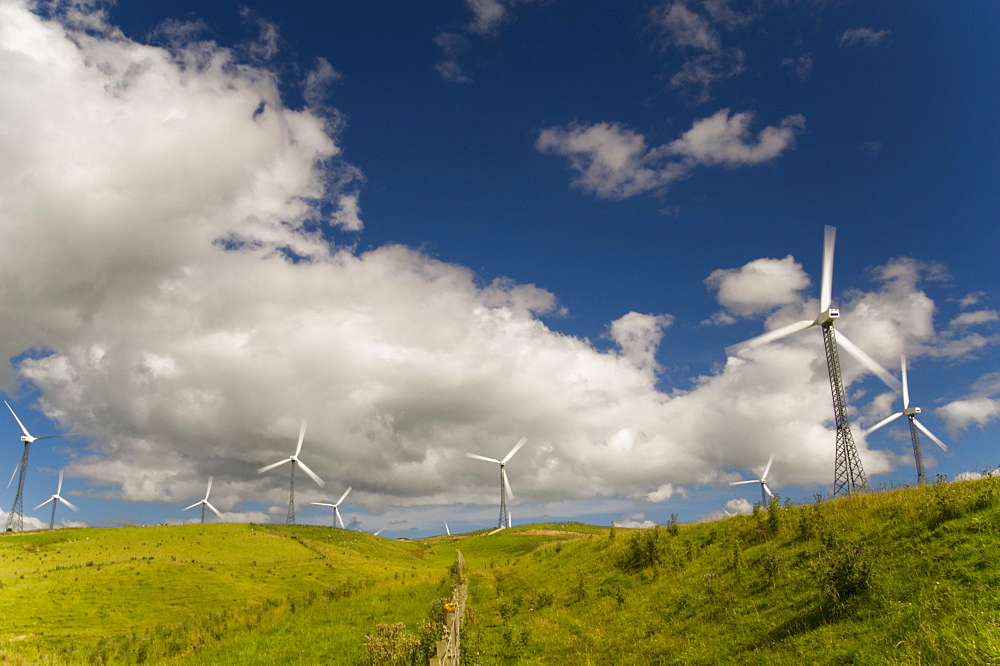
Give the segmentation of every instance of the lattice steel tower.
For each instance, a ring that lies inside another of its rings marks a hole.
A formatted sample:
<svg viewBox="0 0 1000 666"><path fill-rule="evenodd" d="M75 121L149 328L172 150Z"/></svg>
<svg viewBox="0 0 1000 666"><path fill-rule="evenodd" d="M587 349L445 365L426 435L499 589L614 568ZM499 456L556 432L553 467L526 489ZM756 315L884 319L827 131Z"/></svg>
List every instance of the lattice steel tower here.
<svg viewBox="0 0 1000 666"><path fill-rule="evenodd" d="M844 493L867 490L867 481L849 424L846 396L841 374L836 336L832 322L839 316L839 311L831 309L828 313L829 319L822 324L822 328L836 424L836 434L834 496Z"/></svg>

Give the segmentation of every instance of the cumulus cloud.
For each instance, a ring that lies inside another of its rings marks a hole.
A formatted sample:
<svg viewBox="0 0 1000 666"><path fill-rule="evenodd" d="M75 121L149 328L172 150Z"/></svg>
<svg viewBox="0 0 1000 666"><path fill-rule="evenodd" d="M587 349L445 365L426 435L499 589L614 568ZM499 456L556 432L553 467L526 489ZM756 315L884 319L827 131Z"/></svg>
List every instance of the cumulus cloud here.
<svg viewBox="0 0 1000 666"><path fill-rule="evenodd" d="M12 363L1 378L7 392L28 383L39 395L34 407L88 443L67 453L66 470L90 497L189 504L201 498L207 476L215 476L211 502L230 519L281 519L288 498L285 474L256 474L257 468L291 454L303 417L309 422L301 457L332 489L353 486L352 505L417 520L405 507L495 502L495 470L463 457L469 451L500 457L523 435L530 440L508 467L519 503L643 497L650 501L695 485L722 483L780 450L780 471L802 484L829 482L834 440L820 338L805 335L757 350L693 381L691 389L666 393L657 388L654 352L671 317L630 312L610 325L618 349L601 352L586 340L553 331L540 317L562 314L555 295L541 287L500 279L484 285L470 269L394 244L359 252L334 242L343 229L358 229L357 170L342 160L336 130L328 114L285 107L269 71L238 61L231 51L207 42L159 47L130 42L93 14L86 32L33 15L25 2L0 2L0 127L0 154L0 243L13 251L0 266L0 312L6 324L0 350ZM922 324L934 305L916 288L915 268L892 264L876 274L875 290L850 295L840 306L852 338L885 364L898 357L905 332L926 343L934 332ZM670 146L649 150L642 137L617 128L591 145L610 172L639 164L656 173L669 168L649 156L663 152L679 165L758 163L779 152L766 130L750 145L745 123L725 116ZM765 325L815 312L815 301L785 296ZM898 459L858 443L868 475L889 471ZM298 502L327 501L326 491L303 482ZM864 379L863 370L844 362L844 379L849 388ZM764 260L795 273L792 260Z"/></svg>
<svg viewBox="0 0 1000 666"><path fill-rule="evenodd" d="M654 372L660 368L654 357L662 337L664 329L672 324L674 318L667 315L653 315L630 312L611 323L609 334L621 350L622 356L630 361L640 370Z"/></svg>
<svg viewBox="0 0 1000 666"><path fill-rule="evenodd" d="M641 193L660 189L675 181L687 177L697 166L750 166L772 160L793 146L795 137L804 130L805 122L801 115L788 116L777 126L764 127L754 138L749 130L754 114L747 112L731 114L728 109L723 109L711 116L698 120L676 140L663 146L649 147L644 136L616 123L579 124L545 129L538 136L536 147L540 152L565 156L577 175L572 184L601 198L624 199Z"/></svg>
<svg viewBox="0 0 1000 666"><path fill-rule="evenodd" d="M810 285L810 281L800 264L790 255L782 259L758 259L748 263L739 269L720 269L711 273L705 281L709 288L717 291L718 302L731 313L742 316L747 316L769 312L778 307L796 302L801 298L799 292Z"/></svg>
<svg viewBox="0 0 1000 666"><path fill-rule="evenodd" d="M977 310L979 311L966 312L962 313L957 316L950 322L949 326L953 328L962 328L982 324L1000 321L1000 313L994 310Z"/></svg>
<svg viewBox="0 0 1000 666"><path fill-rule="evenodd" d="M878 45L885 41L893 32L889 30L874 30L868 26L849 29L842 33L839 40L841 45L846 46L852 46L873 47Z"/></svg>

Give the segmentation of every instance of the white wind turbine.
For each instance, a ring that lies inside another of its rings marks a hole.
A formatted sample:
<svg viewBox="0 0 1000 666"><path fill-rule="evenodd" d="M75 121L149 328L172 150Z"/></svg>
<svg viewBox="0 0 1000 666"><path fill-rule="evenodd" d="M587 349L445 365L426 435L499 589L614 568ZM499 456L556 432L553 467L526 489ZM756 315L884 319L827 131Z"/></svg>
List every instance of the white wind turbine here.
<svg viewBox="0 0 1000 666"><path fill-rule="evenodd" d="M205 511L206 507L216 514L221 520L224 516L208 501L214 477L210 476L208 482L206 492L204 499L189 506L181 510L184 511L200 506L201 506L201 523L205 523Z"/></svg>
<svg viewBox="0 0 1000 666"><path fill-rule="evenodd" d="M822 330L835 416L836 436L834 495L867 489L867 481L849 424L846 397L841 374L837 343L861 364L895 390L899 390L900 384L889 372L842 334L834 333L834 323L840 316L838 309L831 307L833 265L836 229L828 224L825 228L819 315L813 320L802 320L773 330L756 337L726 348L727 355L734 356L769 342L775 341L814 326L820 326Z"/></svg>
<svg viewBox="0 0 1000 666"><path fill-rule="evenodd" d="M761 487L762 497L762 507L767 507L769 497L773 497L773 494L766 483L767 476L776 455L772 453L765 468L759 479L747 480L731 482L730 486L759 483Z"/></svg>
<svg viewBox="0 0 1000 666"><path fill-rule="evenodd" d="M304 472L322 488L326 483L298 458L302 448L307 422L303 419L301 423L300 432L295 453L287 458L281 460L275 463L262 467L258 471L259 474L268 471L291 461L290 489L290 497L288 509L286 516L286 524L295 524L295 505L294 501L295 493L295 473L297 467L301 467Z"/></svg>
<svg viewBox="0 0 1000 666"><path fill-rule="evenodd" d="M339 507L350 492L353 489L349 486L336 503L312 502L312 504L317 505L331 507L333 508L334 518L334 526L335 528L338 524L341 529L346 529L339 510Z"/></svg>
<svg viewBox="0 0 1000 666"><path fill-rule="evenodd" d="M19 481L13 506L7 517L5 531L21 531L23 527L23 493L31 444L37 441L51 438L60 437L60 435L33 437L27 430L8 403L4 401L17 422L23 434L20 439L24 444L22 455L7 485L8 489L20 469Z"/></svg>
<svg viewBox="0 0 1000 666"><path fill-rule="evenodd" d="M901 355L902 396L903 410L890 416L865 430L866 436L904 415L908 417L916 467L918 475L918 484L927 483L922 458L919 430L923 432L943 450L947 452L947 446L927 428L916 419L916 415L922 412L920 407L909 407L909 393L907 379L907 368L905 355Z"/></svg>
<svg viewBox="0 0 1000 666"><path fill-rule="evenodd" d="M444 521L444 525L446 529L446 535L451 536L450 528L449 527L447 521Z"/></svg>
<svg viewBox="0 0 1000 666"><path fill-rule="evenodd" d="M75 512L79 511L77 507L61 496L61 490L64 476L63 471L60 471L59 476L57 489L56 493L47 500L35 507L36 510L52 501L53 505L50 521L49 529L53 529L56 510L58 504L60 501Z"/></svg>
<svg viewBox="0 0 1000 666"><path fill-rule="evenodd" d="M522 437L502 460L491 458L470 453L465 454L467 458L481 460L498 464L500 469L500 511L498 524L498 528L510 527L512 519L506 505L508 496L512 498L513 494L505 470L505 465L527 441L527 437Z"/></svg>

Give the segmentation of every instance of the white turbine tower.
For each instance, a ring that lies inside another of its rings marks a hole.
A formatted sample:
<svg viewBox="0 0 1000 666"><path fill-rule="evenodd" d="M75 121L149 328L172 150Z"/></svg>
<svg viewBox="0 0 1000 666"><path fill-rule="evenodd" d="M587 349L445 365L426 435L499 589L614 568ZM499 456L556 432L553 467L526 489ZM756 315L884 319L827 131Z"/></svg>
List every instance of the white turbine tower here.
<svg viewBox="0 0 1000 666"><path fill-rule="evenodd" d="M7 485L8 489L15 475L20 471L14 503L6 522L5 531L21 531L23 527L23 493L31 444L37 441L51 438L60 437L60 435L33 437L27 430L8 403L4 401L17 422L23 434L20 439L24 444L22 455Z"/></svg>
<svg viewBox="0 0 1000 666"><path fill-rule="evenodd" d="M839 310L831 307L833 263L836 229L828 224L825 228L820 301L820 314L813 320L803 320L773 330L756 337L726 348L727 355L736 356L755 347L777 340L814 326L820 326L822 330L835 417L836 437L834 495L867 489L867 481L850 428L847 411L847 402L841 374L837 343L861 364L895 390L899 390L899 382L884 368L843 335L834 332L834 322L840 317Z"/></svg>
<svg viewBox="0 0 1000 666"><path fill-rule="evenodd" d="M322 488L326 483L298 458L302 448L307 422L302 419L298 441L295 453L289 457L272 464L262 467L258 471L259 474L268 471L291 461L290 489L290 496L288 510L286 516L286 524L295 524L295 473L297 467L301 467L304 472Z"/></svg>
<svg viewBox="0 0 1000 666"><path fill-rule="evenodd" d="M730 486L759 483L761 487L762 499L762 507L767 507L769 497L773 497L773 494L766 483L767 476L776 455L772 453L765 468L759 479L745 480L741 481L731 482Z"/></svg>
<svg viewBox="0 0 1000 666"><path fill-rule="evenodd" d="M189 506L181 510L184 511L200 506L201 506L201 523L205 523L205 511L206 507L216 514L221 520L224 516L208 501L214 477L210 476L208 482L206 493L204 499Z"/></svg>
<svg viewBox="0 0 1000 666"><path fill-rule="evenodd" d="M465 454L467 458L481 460L498 464L500 469L500 511L498 525L498 529L511 526L511 517L507 509L506 503L508 497L514 497L505 470L505 465L527 441L527 437L522 437L502 460L499 460L470 453Z"/></svg>
<svg viewBox="0 0 1000 666"><path fill-rule="evenodd" d="M333 508L334 518L334 522L333 526L335 527L339 524L340 529L345 529L343 520L339 511L339 507L350 492L353 489L349 486L336 503L312 502L312 504L317 505L331 507Z"/></svg>
<svg viewBox="0 0 1000 666"><path fill-rule="evenodd" d="M918 484L922 485L927 482L922 459L919 430L923 432L943 450L947 452L947 446L927 428L916 419L916 415L922 412L919 407L909 407L909 392L908 388L906 356L901 354L902 396L903 411L894 414L865 430L866 435L875 431L904 415L908 417L916 467L918 476Z"/></svg>
<svg viewBox="0 0 1000 666"><path fill-rule="evenodd" d="M62 471L60 471L59 476L57 489L56 493L47 500L35 507L36 510L52 501L53 505L50 521L49 529L53 529L56 510L58 504L60 501L75 512L79 511L77 507L61 496L61 490L64 476Z"/></svg>

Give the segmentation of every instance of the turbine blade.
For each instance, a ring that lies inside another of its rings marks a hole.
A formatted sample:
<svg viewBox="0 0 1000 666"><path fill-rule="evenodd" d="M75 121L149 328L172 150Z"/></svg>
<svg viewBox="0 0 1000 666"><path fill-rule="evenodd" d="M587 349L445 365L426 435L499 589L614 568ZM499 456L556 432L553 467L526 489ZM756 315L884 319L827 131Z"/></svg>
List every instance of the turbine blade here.
<svg viewBox="0 0 1000 666"><path fill-rule="evenodd" d="M446 530L446 534L450 536L451 534L447 521L444 521L444 523Z"/></svg>
<svg viewBox="0 0 1000 666"><path fill-rule="evenodd" d="M304 418L301 423L299 436L296 450L294 456L298 456L301 451L303 444L305 431L306 431L307 422Z"/></svg>
<svg viewBox="0 0 1000 666"><path fill-rule="evenodd" d="M892 415L883 420L876 424L864 430L864 432L866 435L870 434L898 418L904 414L901 412Z"/></svg>
<svg viewBox="0 0 1000 666"><path fill-rule="evenodd" d="M466 457L472 459L476 459L491 462L498 464L501 464L501 461L496 459L486 457L475 454L470 453L466 453Z"/></svg>
<svg viewBox="0 0 1000 666"><path fill-rule="evenodd" d="M56 494L57 496L61 494L61 490L63 483L64 473L61 469L59 476L57 488L57 492Z"/></svg>
<svg viewBox="0 0 1000 666"><path fill-rule="evenodd" d="M36 506L35 509L36 510L49 503L55 501L55 496L51 497L47 500Z"/></svg>
<svg viewBox="0 0 1000 666"><path fill-rule="evenodd" d="M385 528L382 528L377 531L373 533L373 536L379 536Z"/></svg>
<svg viewBox="0 0 1000 666"><path fill-rule="evenodd" d="M341 529L346 529L338 507L334 506L334 511L337 523Z"/></svg>
<svg viewBox="0 0 1000 666"><path fill-rule="evenodd" d="M902 388L900 382L893 376L882 366L869 356L841 333L837 331L836 336L837 342L853 357L866 368L881 379L884 383L895 391L900 392Z"/></svg>
<svg viewBox="0 0 1000 666"><path fill-rule="evenodd" d="M7 488L9 488L14 478L17 474L19 469L20 461L15 465L15 466L14 470L9 481L8 480Z"/></svg>
<svg viewBox="0 0 1000 666"><path fill-rule="evenodd" d="M920 430L937 444L942 450L947 451L947 446L936 436L928 429L915 418L913 420L916 425Z"/></svg>
<svg viewBox="0 0 1000 666"><path fill-rule="evenodd" d="M325 506L333 508L335 505L331 503L317 502L313 502L310 504L316 505Z"/></svg>
<svg viewBox="0 0 1000 666"><path fill-rule="evenodd" d="M222 513L217 510L212 504L207 501L205 501L205 505L221 519L223 518L223 517Z"/></svg>
<svg viewBox="0 0 1000 666"><path fill-rule="evenodd" d="M513 498L513 494L505 469L501 468L502 475L502 479L508 498Z"/></svg>
<svg viewBox="0 0 1000 666"><path fill-rule="evenodd" d="M77 507L67 500L61 497L59 497L59 499L62 503L75 512L79 512L79 509Z"/></svg>
<svg viewBox="0 0 1000 666"><path fill-rule="evenodd" d="M762 487L769 497L773 497L774 496L772 492L766 483L761 483Z"/></svg>
<svg viewBox="0 0 1000 666"><path fill-rule="evenodd" d="M296 461L301 468L315 483L321 487L325 487L325 482L300 460L296 459Z"/></svg>
<svg viewBox="0 0 1000 666"><path fill-rule="evenodd" d="M760 479L762 483L766 478L768 473L775 458L775 453L772 453Z"/></svg>
<svg viewBox="0 0 1000 666"><path fill-rule="evenodd" d="M344 500L351 491L352 489L353 488L349 487L348 488L343 494L337 502L336 505L339 506Z"/></svg>
<svg viewBox="0 0 1000 666"><path fill-rule="evenodd" d="M522 437L501 462L505 464L507 462L522 448L527 441L527 437Z"/></svg>
<svg viewBox="0 0 1000 666"><path fill-rule="evenodd" d="M203 498L207 501L209 497L213 481L213 477L211 476L210 475L208 482L205 498Z"/></svg>
<svg viewBox="0 0 1000 666"><path fill-rule="evenodd" d="M747 480L734 482L730 482L730 486L761 483L759 479L755 480Z"/></svg>
<svg viewBox="0 0 1000 666"><path fill-rule="evenodd" d="M834 255L836 232L836 228L829 225L824 226L824 241L821 284L820 301L820 311L824 312L830 308L832 297L832 282Z"/></svg>
<svg viewBox="0 0 1000 666"><path fill-rule="evenodd" d="M64 437L62 436L64 435L52 435L48 436L45 436L33 438L32 437L34 443L34 441L39 441L47 439Z"/></svg>
<svg viewBox="0 0 1000 666"><path fill-rule="evenodd" d="M906 409L909 407L909 397L907 377L907 369L906 358L905 354L900 356L901 364L902 388L903 404L903 408Z"/></svg>
<svg viewBox="0 0 1000 666"><path fill-rule="evenodd" d="M266 472L290 461L294 459L290 457L282 460L278 462L265 466L258 469L258 474Z"/></svg>
<svg viewBox="0 0 1000 666"><path fill-rule="evenodd" d="M814 325L814 321L806 320L802 320L767 332L763 334L736 344L726 347L725 350L728 356L738 356L743 353L764 344L781 339L799 331L804 330Z"/></svg>
<svg viewBox="0 0 1000 666"><path fill-rule="evenodd" d="M23 424L14 412L5 399L5 403L17 422L21 429L24 435L30 439L31 437L30 433L27 430Z"/></svg>
<svg viewBox="0 0 1000 666"><path fill-rule="evenodd" d="M202 504L202 501L200 501L182 509L182 511L186 511L190 509L194 508Z"/></svg>

